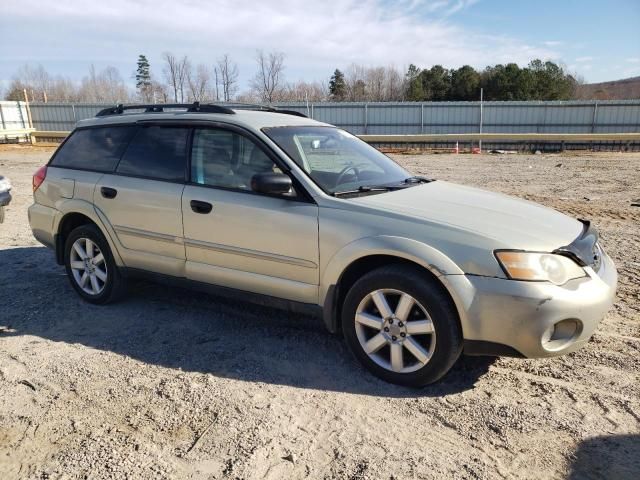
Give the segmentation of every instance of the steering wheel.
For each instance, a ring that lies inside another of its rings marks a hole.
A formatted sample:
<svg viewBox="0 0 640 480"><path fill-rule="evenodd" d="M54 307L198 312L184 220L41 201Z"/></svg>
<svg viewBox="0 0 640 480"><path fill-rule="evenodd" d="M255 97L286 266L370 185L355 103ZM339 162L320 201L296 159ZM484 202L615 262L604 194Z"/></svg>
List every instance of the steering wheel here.
<svg viewBox="0 0 640 480"><path fill-rule="evenodd" d="M337 186L341 184L343 179L349 171L353 171L354 175L355 173L356 179L359 175L359 171L356 166L350 165L345 167L344 167L338 175L335 184Z"/></svg>

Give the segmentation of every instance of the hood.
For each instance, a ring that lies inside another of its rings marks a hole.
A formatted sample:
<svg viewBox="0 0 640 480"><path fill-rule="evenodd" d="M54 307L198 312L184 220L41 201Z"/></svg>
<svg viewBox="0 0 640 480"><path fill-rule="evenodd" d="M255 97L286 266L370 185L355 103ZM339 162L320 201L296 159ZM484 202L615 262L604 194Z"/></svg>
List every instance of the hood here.
<svg viewBox="0 0 640 480"><path fill-rule="evenodd" d="M583 229L582 223L557 211L532 202L513 197L476 188L459 185L443 181L435 181L430 183L386 193L355 198L350 201L366 206L412 218L416 220L451 227L495 240L496 248L508 248L538 251L550 251L568 244L580 235Z"/></svg>

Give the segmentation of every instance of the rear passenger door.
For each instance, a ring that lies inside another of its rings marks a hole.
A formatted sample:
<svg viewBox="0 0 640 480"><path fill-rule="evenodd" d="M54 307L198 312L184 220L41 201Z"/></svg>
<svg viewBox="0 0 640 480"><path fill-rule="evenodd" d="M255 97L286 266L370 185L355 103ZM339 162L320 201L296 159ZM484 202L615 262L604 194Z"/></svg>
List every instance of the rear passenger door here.
<svg viewBox="0 0 640 480"><path fill-rule="evenodd" d="M113 173L104 175L98 182L94 191L94 204L111 225L117 237L120 255L127 266L176 276L184 276L185 251L183 241L181 202L187 165L189 139L191 132L190 127L153 125L139 126Z"/></svg>

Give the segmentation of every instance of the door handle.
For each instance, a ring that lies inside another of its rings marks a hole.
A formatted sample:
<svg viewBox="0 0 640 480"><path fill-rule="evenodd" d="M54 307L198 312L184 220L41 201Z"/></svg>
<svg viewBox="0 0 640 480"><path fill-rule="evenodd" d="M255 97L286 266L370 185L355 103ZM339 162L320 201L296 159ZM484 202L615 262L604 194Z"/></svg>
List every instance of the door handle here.
<svg viewBox="0 0 640 480"><path fill-rule="evenodd" d="M117 195L117 190L113 188L107 187L101 187L100 191L102 196L105 198L110 199L114 199Z"/></svg>
<svg viewBox="0 0 640 480"><path fill-rule="evenodd" d="M207 214L211 212L213 207L211 203L206 202L197 200L191 200L190 203L191 209L196 213L203 214Z"/></svg>

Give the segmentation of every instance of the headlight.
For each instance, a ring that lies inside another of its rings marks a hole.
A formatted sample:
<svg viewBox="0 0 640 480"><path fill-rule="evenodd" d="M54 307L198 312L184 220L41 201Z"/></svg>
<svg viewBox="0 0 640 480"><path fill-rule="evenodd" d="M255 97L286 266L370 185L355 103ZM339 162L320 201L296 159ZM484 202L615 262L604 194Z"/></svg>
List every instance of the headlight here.
<svg viewBox="0 0 640 480"><path fill-rule="evenodd" d="M503 269L510 279L530 281L548 281L557 285L561 285L572 279L586 276L586 271L569 258L561 255L546 253L540 253L513 251L497 251L495 254Z"/></svg>

